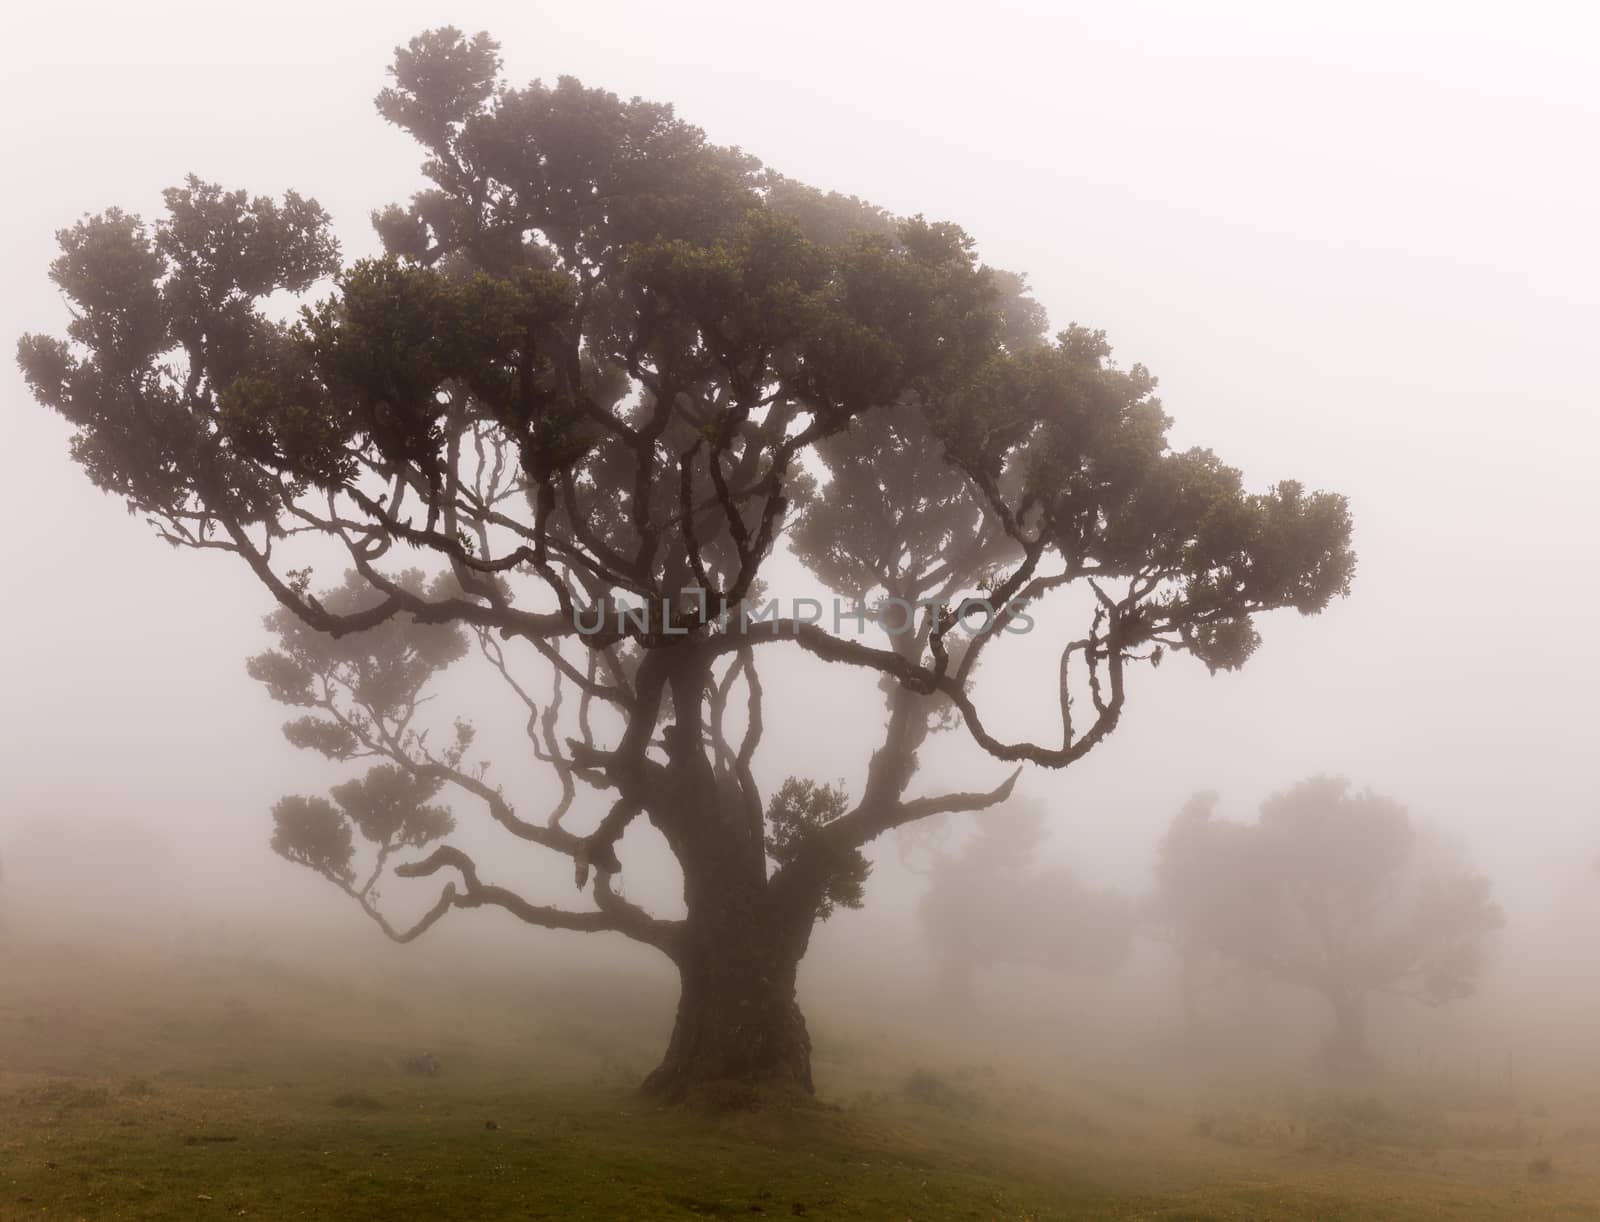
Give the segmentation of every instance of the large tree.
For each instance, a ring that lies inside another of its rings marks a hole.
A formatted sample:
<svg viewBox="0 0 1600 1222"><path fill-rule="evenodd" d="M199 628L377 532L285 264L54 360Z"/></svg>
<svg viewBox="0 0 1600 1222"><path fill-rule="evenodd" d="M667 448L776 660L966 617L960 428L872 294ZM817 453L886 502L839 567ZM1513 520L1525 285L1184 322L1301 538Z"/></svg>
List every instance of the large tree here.
<svg viewBox="0 0 1600 1222"><path fill-rule="evenodd" d="M1256 823L1246 824L1215 818L1215 794L1198 795L1179 812L1162 842L1158 871L1158 902L1186 958L1208 951L1316 992L1328 1003L1334 1022L1327 1050L1332 1058L1345 1064L1367 1059L1367 1004L1373 993L1405 995L1436 1005L1466 997L1475 990L1489 936L1504 920L1487 880L1437 836L1417 826L1403 806L1370 790L1356 791L1342 778L1315 777L1264 800Z"/></svg>
<svg viewBox="0 0 1600 1222"><path fill-rule="evenodd" d="M36 396L74 426L73 457L174 545L235 554L275 597L279 647L251 663L276 698L305 711L286 730L296 744L376 767L325 797L286 797L275 810L277 850L328 877L396 938L410 940L453 911L490 905L540 927L622 933L670 956L683 982L676 1027L649 1087L671 1095L705 1079L766 1077L810 1088L809 1041L795 997L795 974L816 919L861 897L867 843L909 820L1002 801L1016 774L979 793L911 793L921 749L936 728L963 733L996 761L1061 769L1089 753L1120 721L1131 666L1186 651L1214 669L1240 666L1256 647L1255 615L1279 607L1314 614L1347 589L1353 567L1345 500L1284 481L1256 494L1208 450L1173 451L1149 373L1113 365L1102 335L1074 327L1050 338L1019 277L982 266L963 231L806 188L705 137L666 107L561 82L502 84L495 42L443 28L400 48L377 109L422 144L427 188L372 217L388 253L343 267L324 210L292 192L279 202L188 180L153 226L114 209L65 229L51 275L74 307L67 338L23 337L19 362ZM756 758L765 720L758 659L778 641L880 681L886 714L859 793L795 776L762 795ZM520 810L475 754L472 725L428 718L436 678L474 645L526 706L530 751L553 771L549 811ZM1004 737L979 708L975 671L990 645L1005 637L1047 651L1060 678L1059 723L1042 741ZM572 860L575 893L536 904L453 844L446 792L478 806L510 836ZM682 869L684 916L664 920L623 897L618 844L642 820L659 832ZM797 603L760 618L776 557L803 561L817 591L867 605L867 624ZM382 877L446 878L420 920L396 923ZM283 301L309 300L287 321Z"/></svg>

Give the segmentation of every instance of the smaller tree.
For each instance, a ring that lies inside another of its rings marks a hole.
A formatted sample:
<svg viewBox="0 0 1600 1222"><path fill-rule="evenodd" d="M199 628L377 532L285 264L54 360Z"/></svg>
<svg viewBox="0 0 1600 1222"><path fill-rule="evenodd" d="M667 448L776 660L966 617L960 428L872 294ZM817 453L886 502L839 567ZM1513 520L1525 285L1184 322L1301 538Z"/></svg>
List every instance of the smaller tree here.
<svg viewBox="0 0 1600 1222"><path fill-rule="evenodd" d="M976 981L981 967L1015 963L1073 976L1108 974L1117 970L1129 954L1136 923L1134 902L1116 893L1090 888L1065 867L1036 864L1037 851L1047 836L1045 808L1039 805L1016 803L987 817L980 833L957 854L938 853L929 871L930 885L920 907L925 937L938 962L941 991L949 1003L967 1011L976 1007Z"/></svg>
<svg viewBox="0 0 1600 1222"><path fill-rule="evenodd" d="M1262 916L1259 900L1266 883L1255 875L1264 865L1250 826L1213 818L1218 795L1211 791L1193 794L1174 819L1161 843L1156 892L1153 903L1156 926L1167 933L1176 954L1186 1033L1192 1040L1201 1033L1199 993L1211 970L1231 963L1248 967L1256 960L1251 950Z"/></svg>
<svg viewBox="0 0 1600 1222"><path fill-rule="evenodd" d="M1367 1058L1366 1010L1372 993L1406 994L1433 1005L1463 998L1475 991L1489 935L1504 923L1487 879L1418 828L1402 805L1369 790L1354 792L1345 779L1316 777L1270 797L1261 805L1258 823L1247 825L1215 818L1215 795L1199 795L1180 811L1162 842L1158 871L1158 904L1187 963L1208 951L1256 968L1275 978L1312 989L1328 1001L1335 1022L1327 1050L1334 1059L1348 1062Z"/></svg>

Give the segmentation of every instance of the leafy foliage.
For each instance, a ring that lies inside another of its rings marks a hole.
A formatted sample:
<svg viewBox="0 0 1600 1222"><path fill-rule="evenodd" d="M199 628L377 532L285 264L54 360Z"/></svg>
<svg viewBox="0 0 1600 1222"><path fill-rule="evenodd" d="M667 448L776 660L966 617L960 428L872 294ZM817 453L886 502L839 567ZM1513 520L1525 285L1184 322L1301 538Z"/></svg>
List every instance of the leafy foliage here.
<svg viewBox="0 0 1600 1222"><path fill-rule="evenodd" d="M825 879L817 909L818 919L826 920L837 906L860 909L864 902L864 888L872 867L859 848L837 849L817 833L845 815L849 801L843 787L790 776L773 795L766 816L768 828L768 854L781 867L796 862L805 846L819 843L826 858Z"/></svg>
<svg viewBox="0 0 1600 1222"><path fill-rule="evenodd" d="M431 803L442 787L440 779L422 778L391 765L378 764L363 775L332 787L332 802L320 797L286 796L273 807L274 833L271 846L280 856L313 869L348 887L354 880L355 832L376 848L378 859L373 882L389 854L398 848L420 848L451 833L456 823L449 809ZM371 881L362 889L363 896L372 889Z"/></svg>
<svg viewBox="0 0 1600 1222"><path fill-rule="evenodd" d="M419 847L454 830L455 822L448 809L430 803L442 787L442 780L420 779L391 765L379 764L370 769L364 777L349 780L333 787L332 796L344 814L366 839L381 846Z"/></svg>
<svg viewBox="0 0 1600 1222"><path fill-rule="evenodd" d="M279 800L271 811L275 827L271 843L274 851L287 859L347 883L353 879L354 842L350 823L331 802L324 798L289 795Z"/></svg>
<svg viewBox="0 0 1600 1222"><path fill-rule="evenodd" d="M397 616L357 633L336 637L317 631L282 607L266 617L266 627L278 637L280 648L256 656L246 665L251 676L266 685L274 700L294 706L319 705L333 688L343 688L367 719L397 721L413 711L425 686L439 672L466 656L469 635L456 624L421 624L410 616ZM352 570L341 586L321 594L318 604L335 614L363 610L379 600L371 586ZM426 584L421 570L408 570L393 579L398 588L420 593Z"/></svg>

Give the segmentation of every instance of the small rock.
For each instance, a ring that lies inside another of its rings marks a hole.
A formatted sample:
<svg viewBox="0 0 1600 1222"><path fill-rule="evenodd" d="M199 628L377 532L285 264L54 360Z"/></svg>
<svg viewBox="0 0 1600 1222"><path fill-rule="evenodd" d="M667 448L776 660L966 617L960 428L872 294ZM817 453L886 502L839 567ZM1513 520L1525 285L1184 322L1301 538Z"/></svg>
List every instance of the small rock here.
<svg viewBox="0 0 1600 1222"><path fill-rule="evenodd" d="M491 1119L485 1122L485 1129L491 1131L497 1131L499 1127L497 1122Z"/></svg>

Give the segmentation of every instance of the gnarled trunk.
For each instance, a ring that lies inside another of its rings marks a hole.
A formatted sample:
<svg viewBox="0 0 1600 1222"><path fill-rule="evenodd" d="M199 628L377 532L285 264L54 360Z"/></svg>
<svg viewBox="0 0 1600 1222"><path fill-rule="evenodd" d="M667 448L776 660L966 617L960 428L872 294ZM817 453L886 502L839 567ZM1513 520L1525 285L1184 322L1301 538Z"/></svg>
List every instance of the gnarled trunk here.
<svg viewBox="0 0 1600 1222"><path fill-rule="evenodd" d="M1367 1044L1367 1002L1365 994L1354 990L1331 993L1328 998L1334 1014L1334 1028L1325 1048L1330 1061L1347 1066L1358 1066L1368 1061L1370 1056Z"/></svg>
<svg viewBox="0 0 1600 1222"><path fill-rule="evenodd" d="M668 1098L680 1098L694 1088L716 1083L771 1084L812 1092L811 1043L795 990L798 962L785 939L774 937L760 926L736 932L706 921L698 930L692 915L678 960L682 988L673 1032L664 1059L642 1084L645 1092Z"/></svg>
<svg viewBox="0 0 1600 1222"><path fill-rule="evenodd" d="M679 970L681 989L674 1027L664 1058L642 1085L647 1093L670 1099L681 1098L693 1088L717 1083L772 1084L812 1093L811 1042L796 996L796 978L818 911L814 897L779 896L769 882L758 829L745 822L736 804L706 805L697 819L676 821L672 845L684 871L686 916L670 954Z"/></svg>
<svg viewBox="0 0 1600 1222"><path fill-rule="evenodd" d="M1197 1041L1203 1031L1199 1002L1200 980L1200 953L1194 946L1185 944L1179 947L1179 984L1184 1023L1184 1034L1186 1039L1192 1042Z"/></svg>
<svg viewBox="0 0 1600 1222"><path fill-rule="evenodd" d="M819 913L826 877L820 870L792 870L782 880L769 879L763 813L749 786L726 771L719 775L703 751L702 693L711 685L709 671L686 653L668 676L676 720L664 733L670 760L661 783L644 804L683 869L686 915L669 952L680 972L681 992L674 1028L663 1061L643 1082L644 1092L669 1099L681 1098L695 1088L717 1084L772 1085L811 1094L811 1042L796 996L796 975Z"/></svg>

